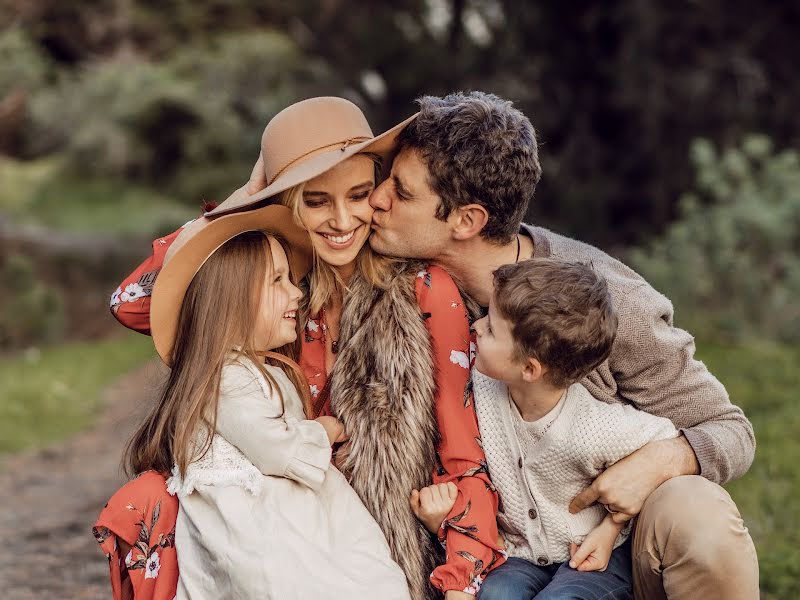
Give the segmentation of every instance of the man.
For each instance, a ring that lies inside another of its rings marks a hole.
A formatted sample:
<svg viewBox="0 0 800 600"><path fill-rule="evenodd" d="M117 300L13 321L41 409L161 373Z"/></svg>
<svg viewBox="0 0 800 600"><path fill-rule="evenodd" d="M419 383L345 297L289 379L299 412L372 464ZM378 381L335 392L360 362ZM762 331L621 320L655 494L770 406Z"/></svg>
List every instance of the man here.
<svg viewBox="0 0 800 600"><path fill-rule="evenodd" d="M758 565L754 546L733 501L721 485L744 474L753 460L755 442L752 427L739 408L731 404L723 385L694 356L693 337L672 325L672 304L632 270L596 248L522 222L541 172L534 129L528 119L508 102L490 94L475 93L420 98L420 116L402 133L390 176L373 193L369 202L376 210L370 242L375 250L388 255L426 259L446 269L480 305L487 307L492 289L492 272L500 265L534 257L548 257L591 264L607 281L621 323L610 357L582 382L594 396L608 402L626 402L655 415L667 417L682 431L679 438L653 442L608 469L572 501L572 513L599 501L621 522L638 516L633 545L634 590L637 599L758 598ZM470 595L450 590L448 600Z"/></svg>

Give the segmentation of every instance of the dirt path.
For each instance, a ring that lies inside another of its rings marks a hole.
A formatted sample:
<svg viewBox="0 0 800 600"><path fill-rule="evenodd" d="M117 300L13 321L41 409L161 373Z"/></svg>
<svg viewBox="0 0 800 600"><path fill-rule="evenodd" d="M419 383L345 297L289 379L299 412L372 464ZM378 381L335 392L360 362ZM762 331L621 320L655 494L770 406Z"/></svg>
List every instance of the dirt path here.
<svg viewBox="0 0 800 600"><path fill-rule="evenodd" d="M6 460L0 478L0 595L4 600L51 599L110 599L107 563L91 534L91 526L105 502L124 480L120 467L121 452L133 428L153 398L164 372L159 363L153 362L122 378L104 392L106 409L93 429L54 447L32 454L21 455Z"/></svg>

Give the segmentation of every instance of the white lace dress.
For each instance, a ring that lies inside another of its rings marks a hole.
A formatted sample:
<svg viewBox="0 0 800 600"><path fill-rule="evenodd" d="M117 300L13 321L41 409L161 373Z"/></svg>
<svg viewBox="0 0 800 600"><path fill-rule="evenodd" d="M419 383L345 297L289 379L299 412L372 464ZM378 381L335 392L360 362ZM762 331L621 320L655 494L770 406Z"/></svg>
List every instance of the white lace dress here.
<svg viewBox="0 0 800 600"><path fill-rule="evenodd" d="M278 397L250 361L241 358L224 367L217 418L217 428L208 454L190 465L184 479L174 473L168 482L170 492L179 495L180 505L176 529L176 545L179 567L178 599L321 599L360 598L407 599L408 593L405 576L393 560L382 532L340 472L330 464L331 451L326 432L319 423L305 419L299 395L281 369L266 367L280 386L284 400L283 417Z"/></svg>

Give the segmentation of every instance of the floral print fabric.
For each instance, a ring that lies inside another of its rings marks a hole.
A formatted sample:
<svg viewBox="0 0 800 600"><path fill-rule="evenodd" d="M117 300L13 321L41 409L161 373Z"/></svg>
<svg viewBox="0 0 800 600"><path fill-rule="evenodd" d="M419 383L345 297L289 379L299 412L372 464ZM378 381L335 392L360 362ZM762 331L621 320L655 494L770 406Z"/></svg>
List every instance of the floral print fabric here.
<svg viewBox="0 0 800 600"><path fill-rule="evenodd" d="M93 533L109 563L113 600L174 600L176 592L178 579L177 556L174 543L178 506L178 500L167 493L165 478L160 474L150 471L129 482L117 491L105 506L93 528ZM123 555L121 541L131 548Z"/></svg>

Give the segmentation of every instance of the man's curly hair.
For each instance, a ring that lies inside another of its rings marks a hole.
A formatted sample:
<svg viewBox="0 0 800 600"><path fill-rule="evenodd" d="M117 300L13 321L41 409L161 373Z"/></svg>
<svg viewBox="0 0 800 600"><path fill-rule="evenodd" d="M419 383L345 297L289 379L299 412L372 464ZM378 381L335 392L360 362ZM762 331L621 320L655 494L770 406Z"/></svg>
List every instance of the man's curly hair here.
<svg viewBox="0 0 800 600"><path fill-rule="evenodd" d="M454 93L444 97L424 96L418 99L420 114L399 136L399 149L412 148L419 151L429 171L429 186L442 199L435 216L443 221L459 206L478 204L484 207L490 216L481 234L485 239L501 244L509 243L518 231L541 175L536 135L531 122L508 101L491 94L475 91L467 93Z"/></svg>

